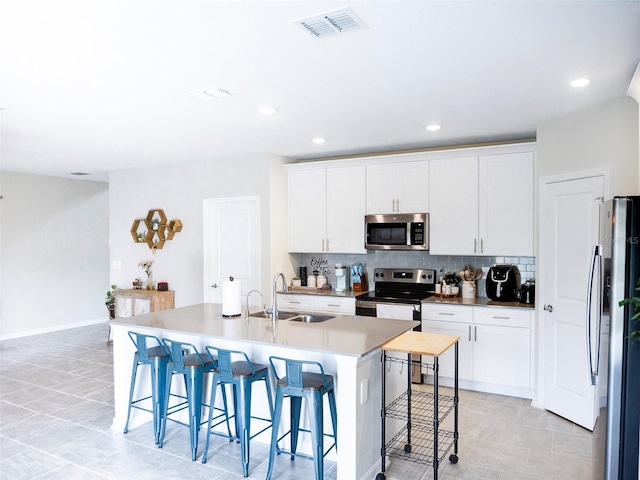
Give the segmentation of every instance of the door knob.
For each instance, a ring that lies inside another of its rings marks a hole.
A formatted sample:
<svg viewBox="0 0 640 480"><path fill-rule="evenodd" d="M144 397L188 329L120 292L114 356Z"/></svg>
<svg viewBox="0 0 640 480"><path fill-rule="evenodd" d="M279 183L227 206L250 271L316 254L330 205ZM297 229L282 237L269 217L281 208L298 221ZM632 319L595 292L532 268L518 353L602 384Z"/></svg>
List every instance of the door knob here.
<svg viewBox="0 0 640 480"><path fill-rule="evenodd" d="M553 312L553 306L551 305L544 305L543 309L551 313Z"/></svg>

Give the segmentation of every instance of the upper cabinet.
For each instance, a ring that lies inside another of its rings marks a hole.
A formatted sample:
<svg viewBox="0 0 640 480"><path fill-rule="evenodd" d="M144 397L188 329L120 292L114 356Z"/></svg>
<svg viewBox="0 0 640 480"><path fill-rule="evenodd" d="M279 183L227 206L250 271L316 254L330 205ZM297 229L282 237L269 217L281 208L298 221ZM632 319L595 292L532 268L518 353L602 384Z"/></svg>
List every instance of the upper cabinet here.
<svg viewBox="0 0 640 480"><path fill-rule="evenodd" d="M364 246L365 184L365 165L356 166L289 169L288 173L289 213L289 252L296 253L366 253Z"/></svg>
<svg viewBox="0 0 640 480"><path fill-rule="evenodd" d="M366 214L409 213L424 213L429 211L429 196L428 192L429 180L429 161L412 161L408 162L366 165Z"/></svg>
<svg viewBox="0 0 640 480"><path fill-rule="evenodd" d="M534 156L533 152L479 156L479 224L480 254L485 255L516 256L534 256Z"/></svg>
<svg viewBox="0 0 640 480"><path fill-rule="evenodd" d="M519 152L441 159L430 161L430 253L441 255L534 256L533 234L534 216L534 151Z"/></svg>
<svg viewBox="0 0 640 480"><path fill-rule="evenodd" d="M534 167L535 143L528 143L442 150L405 154L291 164L287 166L289 200L289 253L364 253L364 215L369 214L430 213L430 255L534 256Z"/></svg>

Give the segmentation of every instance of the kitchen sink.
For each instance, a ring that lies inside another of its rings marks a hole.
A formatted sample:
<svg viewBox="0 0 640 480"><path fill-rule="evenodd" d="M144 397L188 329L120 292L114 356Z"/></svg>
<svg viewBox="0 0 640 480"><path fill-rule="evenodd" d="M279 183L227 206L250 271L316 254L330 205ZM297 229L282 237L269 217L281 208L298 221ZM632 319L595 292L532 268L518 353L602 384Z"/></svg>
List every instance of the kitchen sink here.
<svg viewBox="0 0 640 480"><path fill-rule="evenodd" d="M287 320L300 315L299 313L294 312L278 311L278 320ZM256 312L249 315L250 317L267 318L271 318L271 314L262 311L260 312Z"/></svg>
<svg viewBox="0 0 640 480"><path fill-rule="evenodd" d="M328 315L306 314L302 314L296 316L289 319L291 321L310 323L316 323L323 322L330 319L335 317Z"/></svg>
<svg viewBox="0 0 640 480"><path fill-rule="evenodd" d="M310 314L295 312L278 311L278 320L285 320L308 323L316 323L323 322L330 319L335 317L330 315L314 314ZM250 317L265 318L271 318L271 313L262 312L256 312L249 315Z"/></svg>

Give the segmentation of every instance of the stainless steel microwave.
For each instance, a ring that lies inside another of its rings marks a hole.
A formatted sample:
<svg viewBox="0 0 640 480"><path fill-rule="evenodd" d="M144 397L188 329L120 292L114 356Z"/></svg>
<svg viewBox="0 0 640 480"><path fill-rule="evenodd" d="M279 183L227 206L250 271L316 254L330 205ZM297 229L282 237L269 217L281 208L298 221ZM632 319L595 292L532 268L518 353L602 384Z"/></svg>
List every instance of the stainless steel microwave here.
<svg viewBox="0 0 640 480"><path fill-rule="evenodd" d="M429 213L422 213L420 214L391 214L369 215L365 215L365 248L372 250L429 250Z"/></svg>

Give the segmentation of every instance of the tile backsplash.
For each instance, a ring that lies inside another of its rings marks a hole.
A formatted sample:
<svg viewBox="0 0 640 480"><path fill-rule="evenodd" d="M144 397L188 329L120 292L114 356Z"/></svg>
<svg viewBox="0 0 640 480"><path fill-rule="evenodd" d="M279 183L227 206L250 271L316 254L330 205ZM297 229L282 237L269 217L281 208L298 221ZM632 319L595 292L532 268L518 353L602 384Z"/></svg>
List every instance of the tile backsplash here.
<svg viewBox="0 0 640 480"><path fill-rule="evenodd" d="M517 266L521 275L522 282L528 279L535 279L536 273L535 257L512 257L506 256L502 257L476 256L445 256L431 255L427 252L421 251L371 251L366 254L290 254L295 271L298 272L300 266L307 266L307 271L311 273L312 258L327 260L332 272L336 263L341 263L345 266L350 266L357 262L363 264L369 278L370 288L373 288L373 272L375 268L426 268L435 269L438 276L446 272L458 272L468 265L476 269L481 268L486 272L489 267L498 264L512 264ZM484 276L478 283L478 296L486 297ZM330 284L335 286L335 277L332 273L327 279Z"/></svg>

